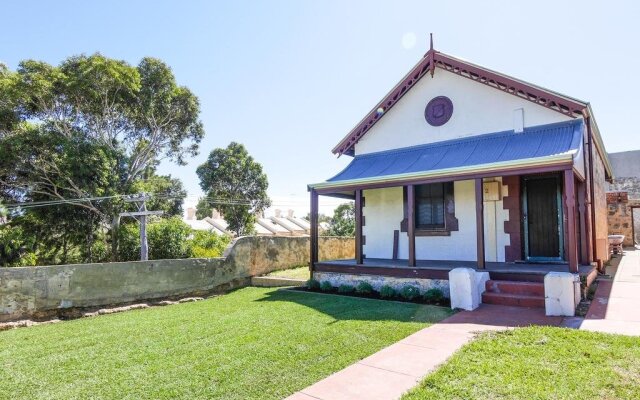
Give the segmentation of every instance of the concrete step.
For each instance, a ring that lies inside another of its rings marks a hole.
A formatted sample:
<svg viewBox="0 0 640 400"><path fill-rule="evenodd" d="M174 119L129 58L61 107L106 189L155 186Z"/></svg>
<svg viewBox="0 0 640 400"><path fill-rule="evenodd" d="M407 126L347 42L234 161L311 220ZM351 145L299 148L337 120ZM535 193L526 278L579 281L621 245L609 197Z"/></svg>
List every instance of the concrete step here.
<svg viewBox="0 0 640 400"><path fill-rule="evenodd" d="M482 296L482 302L488 304L525 307L536 308L545 308L545 298L540 296L501 293L485 292Z"/></svg>
<svg viewBox="0 0 640 400"><path fill-rule="evenodd" d="M251 285L259 287L276 287L299 286L304 286L306 282L305 280L295 279L280 277L256 276L251 278Z"/></svg>
<svg viewBox="0 0 640 400"><path fill-rule="evenodd" d="M536 282L500 281L502 280L488 280L485 284L486 291L493 293L513 294L520 295L544 297L544 284Z"/></svg>

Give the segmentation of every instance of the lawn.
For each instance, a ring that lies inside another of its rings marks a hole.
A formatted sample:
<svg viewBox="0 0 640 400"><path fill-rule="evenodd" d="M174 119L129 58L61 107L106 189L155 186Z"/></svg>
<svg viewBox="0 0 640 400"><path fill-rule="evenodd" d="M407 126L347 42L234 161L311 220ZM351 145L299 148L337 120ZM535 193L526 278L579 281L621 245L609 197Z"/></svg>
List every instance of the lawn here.
<svg viewBox="0 0 640 400"><path fill-rule="evenodd" d="M88 398L115 399L166 399L170 398L201 399L273 399L282 398L424 327L449 315L450 310L439 307L300 292L257 288L245 288L232 293L203 301L127 312L0 332L0 399L84 399Z"/></svg>
<svg viewBox="0 0 640 400"><path fill-rule="evenodd" d="M432 399L640 399L640 338L635 338L557 328L531 327L507 332L487 334L465 347L434 373L428 376L418 387L401 399L405 400Z"/></svg>
<svg viewBox="0 0 640 400"><path fill-rule="evenodd" d="M295 279L305 280L305 281L310 279L309 268L308 266L299 267L290 269L275 271L266 275L268 276L277 277L281 277Z"/></svg>

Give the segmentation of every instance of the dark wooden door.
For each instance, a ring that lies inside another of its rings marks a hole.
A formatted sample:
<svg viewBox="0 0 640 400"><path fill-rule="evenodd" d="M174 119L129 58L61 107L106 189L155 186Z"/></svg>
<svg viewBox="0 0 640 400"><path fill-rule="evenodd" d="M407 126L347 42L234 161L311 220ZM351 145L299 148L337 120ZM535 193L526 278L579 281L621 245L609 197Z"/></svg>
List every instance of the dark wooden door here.
<svg viewBox="0 0 640 400"><path fill-rule="evenodd" d="M562 236L560 200L560 181L558 176L546 176L525 178L525 202L524 213L525 241L525 254L528 260L561 260L563 249Z"/></svg>

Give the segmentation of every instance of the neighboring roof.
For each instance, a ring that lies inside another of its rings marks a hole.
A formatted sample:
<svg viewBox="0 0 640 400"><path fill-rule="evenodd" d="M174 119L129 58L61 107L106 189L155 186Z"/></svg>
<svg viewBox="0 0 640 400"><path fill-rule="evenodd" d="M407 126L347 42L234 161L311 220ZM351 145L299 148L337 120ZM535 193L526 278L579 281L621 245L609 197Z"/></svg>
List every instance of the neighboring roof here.
<svg viewBox="0 0 640 400"><path fill-rule="evenodd" d="M377 104L370 111L331 151L335 154L354 155L354 146L369 130L380 119L422 78L429 73L433 75L438 68L464 77L555 111L572 118L594 116L590 105L586 102L483 67L438 51L431 48L403 79ZM596 139L596 146L605 164L607 171L611 176L611 167L598 129L594 119L594 135Z"/></svg>
<svg viewBox="0 0 640 400"><path fill-rule="evenodd" d="M286 217L287 219L288 220L294 223L306 231L309 231L311 226L310 222L302 218L296 217Z"/></svg>
<svg viewBox="0 0 640 400"><path fill-rule="evenodd" d="M396 180L426 178L443 175L450 176L510 167L542 165L572 161L581 144L584 127L583 119L525 128L521 134L510 131L498 132L380 152L357 155L343 171L326 182L310 186L317 189L346 186L356 184L391 182Z"/></svg>
<svg viewBox="0 0 640 400"><path fill-rule="evenodd" d="M297 234L303 235L310 229L305 229L287 219L273 217L273 219L265 218L257 218L254 228L257 235L288 235L294 232ZM206 217L201 220L193 220L185 219L184 221L195 230L205 230L214 232L218 234L233 234L228 229L228 222L222 218L216 218Z"/></svg>
<svg viewBox="0 0 640 400"><path fill-rule="evenodd" d="M257 224L258 224L270 231L274 234L287 234L291 233L289 230L270 219L268 218L257 218L256 220Z"/></svg>
<svg viewBox="0 0 640 400"><path fill-rule="evenodd" d="M303 232L304 234L305 229L304 229L295 223L284 217L271 217L271 220L275 223L285 228L291 232Z"/></svg>
<svg viewBox="0 0 640 400"><path fill-rule="evenodd" d="M640 150L634 150L630 151L627 151L608 154L612 165L615 176L621 178L640 178Z"/></svg>

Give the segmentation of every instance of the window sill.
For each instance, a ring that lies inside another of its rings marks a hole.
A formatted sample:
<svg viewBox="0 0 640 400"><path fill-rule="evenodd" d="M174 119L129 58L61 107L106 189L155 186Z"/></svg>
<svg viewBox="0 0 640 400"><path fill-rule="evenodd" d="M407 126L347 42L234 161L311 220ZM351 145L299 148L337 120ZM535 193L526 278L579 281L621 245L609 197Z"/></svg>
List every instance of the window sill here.
<svg viewBox="0 0 640 400"><path fill-rule="evenodd" d="M416 237L427 236L449 236L451 235L451 231L447 230L417 230L415 231L415 235Z"/></svg>

